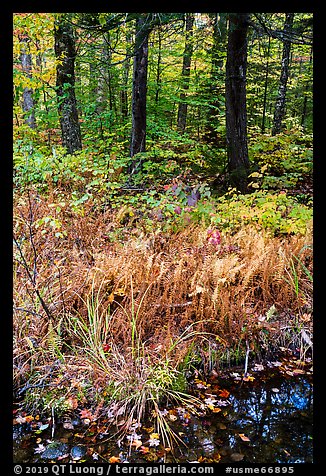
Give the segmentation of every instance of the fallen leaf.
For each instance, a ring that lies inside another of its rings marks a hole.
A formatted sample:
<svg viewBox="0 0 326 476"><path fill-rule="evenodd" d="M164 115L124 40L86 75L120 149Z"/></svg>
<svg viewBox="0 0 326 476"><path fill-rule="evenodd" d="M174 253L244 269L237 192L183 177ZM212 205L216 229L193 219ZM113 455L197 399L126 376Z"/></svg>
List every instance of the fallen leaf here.
<svg viewBox="0 0 326 476"><path fill-rule="evenodd" d="M113 303L114 299L114 294L113 292L109 295L108 299L108 303L111 304Z"/></svg>
<svg viewBox="0 0 326 476"><path fill-rule="evenodd" d="M34 420L34 417L30 415L29 416L25 416L25 422L29 423L30 422Z"/></svg>
<svg viewBox="0 0 326 476"><path fill-rule="evenodd" d="M274 393L278 393L279 391L279 389L277 388L273 388L271 389Z"/></svg>
<svg viewBox="0 0 326 476"><path fill-rule="evenodd" d="M214 407L213 410L214 413L218 413L221 412L221 408L217 407Z"/></svg>
<svg viewBox="0 0 326 476"><path fill-rule="evenodd" d="M73 396L69 397L65 401L66 406L67 404L68 409L74 410L77 409L78 405L78 401L76 397L71 397Z"/></svg>
<svg viewBox="0 0 326 476"><path fill-rule="evenodd" d="M169 419L172 421L176 421L177 420L177 416L172 414L169 414Z"/></svg>
<svg viewBox="0 0 326 476"><path fill-rule="evenodd" d="M157 446L159 446L160 442L160 440L156 438L150 438L148 441L150 447Z"/></svg>
<svg viewBox="0 0 326 476"><path fill-rule="evenodd" d="M244 457L244 455L240 453L234 453L230 455L231 460L237 462L242 460Z"/></svg>
<svg viewBox="0 0 326 476"><path fill-rule="evenodd" d="M135 440L133 440L131 446L135 447L136 450L140 447L142 446L142 441L137 439Z"/></svg>
<svg viewBox="0 0 326 476"><path fill-rule="evenodd" d="M301 369L300 369L293 369L293 375L299 375L307 373L303 370Z"/></svg>
<svg viewBox="0 0 326 476"><path fill-rule="evenodd" d="M230 392L229 392L225 389L223 389L219 391L219 396L223 398L228 398L230 394Z"/></svg>
<svg viewBox="0 0 326 476"><path fill-rule="evenodd" d="M44 445L42 444L38 444L38 446L39 447L35 448L34 453L36 454L43 453L45 450L46 449Z"/></svg>
<svg viewBox="0 0 326 476"><path fill-rule="evenodd" d="M119 457L113 456L109 458L109 462L112 463L119 463L121 461Z"/></svg>
<svg viewBox="0 0 326 476"><path fill-rule="evenodd" d="M257 371L263 371L264 369L264 365L256 363L255 364L252 370Z"/></svg>
<svg viewBox="0 0 326 476"><path fill-rule="evenodd" d="M147 428L143 427L143 430L147 432L148 433L152 433L154 431L154 427L145 427Z"/></svg>
<svg viewBox="0 0 326 476"><path fill-rule="evenodd" d="M243 441L248 442L251 440L246 436L245 435L245 434L240 433L238 434L239 436L242 440Z"/></svg>
<svg viewBox="0 0 326 476"><path fill-rule="evenodd" d="M255 380L255 377L251 376L246 376L245 378L244 376L242 380L245 381L251 381Z"/></svg>
<svg viewBox="0 0 326 476"><path fill-rule="evenodd" d="M19 416L15 419L14 419L13 423L16 424L22 424L26 422L26 421L25 417Z"/></svg>
<svg viewBox="0 0 326 476"><path fill-rule="evenodd" d="M150 450L149 447L142 446L139 448L139 452L143 454L144 455L148 453L149 453Z"/></svg>
<svg viewBox="0 0 326 476"><path fill-rule="evenodd" d="M62 455L57 457L57 460L61 460L66 458L69 457L69 453ZM80 460L80 462L86 461L84 460Z"/></svg>
<svg viewBox="0 0 326 476"><path fill-rule="evenodd" d="M85 409L81 410L80 410L79 414L82 419L87 419L91 420L93 419L93 415L89 410Z"/></svg>

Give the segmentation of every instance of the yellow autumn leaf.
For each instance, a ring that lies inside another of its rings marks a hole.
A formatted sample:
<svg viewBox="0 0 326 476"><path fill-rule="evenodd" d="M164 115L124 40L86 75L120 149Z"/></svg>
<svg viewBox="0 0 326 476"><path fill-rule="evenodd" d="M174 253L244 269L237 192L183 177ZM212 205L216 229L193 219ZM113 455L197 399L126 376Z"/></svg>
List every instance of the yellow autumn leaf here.
<svg viewBox="0 0 326 476"><path fill-rule="evenodd" d="M28 423L34 420L34 417L30 415L25 417L25 421Z"/></svg>
<svg viewBox="0 0 326 476"><path fill-rule="evenodd" d="M125 294L125 289L122 287L118 287L120 288L117 288L114 292L115 295L120 296L124 296Z"/></svg>
<svg viewBox="0 0 326 476"><path fill-rule="evenodd" d="M239 437L240 437L242 441L248 442L251 440L246 436L244 435L246 434L239 433Z"/></svg>
<svg viewBox="0 0 326 476"><path fill-rule="evenodd" d="M108 303L111 304L112 304L112 303L114 300L114 293L113 292L109 295L108 299Z"/></svg>
<svg viewBox="0 0 326 476"><path fill-rule="evenodd" d="M246 376L245 378L244 376L242 380L245 381L251 381L255 380L255 377L251 376Z"/></svg>

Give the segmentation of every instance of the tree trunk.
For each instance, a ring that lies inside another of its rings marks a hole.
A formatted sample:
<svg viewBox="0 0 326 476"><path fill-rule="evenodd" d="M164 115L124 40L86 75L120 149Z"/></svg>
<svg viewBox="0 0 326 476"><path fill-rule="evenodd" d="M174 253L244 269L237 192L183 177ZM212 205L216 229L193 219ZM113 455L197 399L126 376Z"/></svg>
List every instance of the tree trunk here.
<svg viewBox="0 0 326 476"><path fill-rule="evenodd" d="M129 56L130 52L131 36L127 31L125 40L126 42L126 58L123 64L123 83L120 95L121 101L121 114L123 123L128 119L128 109L129 111L128 102L128 89L130 66L130 60Z"/></svg>
<svg viewBox="0 0 326 476"><path fill-rule="evenodd" d="M308 93L310 80L309 80L307 81L306 82L304 96L303 107L301 119L301 126L304 127L306 117L307 103L308 96L307 95ZM311 47L309 62L310 66L312 64L313 52L313 48Z"/></svg>
<svg viewBox="0 0 326 476"><path fill-rule="evenodd" d="M229 20L228 45L227 51L226 74L226 125L228 168L230 183L242 192L246 192L249 169L249 164L247 138L246 87L247 53L247 36L249 13L229 13Z"/></svg>
<svg viewBox="0 0 326 476"><path fill-rule="evenodd" d="M182 79L182 91L180 95L180 101L178 110L177 127L179 131L183 134L185 132L187 116L186 92L189 88L190 73L191 61L193 50L193 44L192 39L194 18L192 13L186 13L186 34L185 47L183 56Z"/></svg>
<svg viewBox="0 0 326 476"><path fill-rule="evenodd" d="M211 62L210 95L211 101L208 107L207 122L207 140L213 143L217 143L216 128L218 125L217 116L221 107L221 103L217 96L219 91L218 82L219 73L220 73L223 66L223 60L221 57L221 51L224 46L227 36L227 14L223 13L213 13L213 43L211 53Z"/></svg>
<svg viewBox="0 0 326 476"><path fill-rule="evenodd" d="M73 153L78 150L82 149L81 134L78 116L77 106L75 94L75 70L74 72L76 54L74 33L71 24L60 18L55 27L55 54L57 62L56 73L56 81L58 109L60 123L62 136L62 145L66 148L68 153Z"/></svg>
<svg viewBox="0 0 326 476"><path fill-rule="evenodd" d="M268 79L269 71L269 62L270 52L271 38L270 35L268 40L267 57L267 61L265 75L264 95L263 102L263 113L262 118L261 133L265 133L266 112L267 98Z"/></svg>
<svg viewBox="0 0 326 476"><path fill-rule="evenodd" d="M34 108L33 89L29 87L25 87L23 93L23 102L22 107L25 114L25 123L31 128L35 129L36 125L35 115ZM22 70L28 78L32 78L32 59L29 50L28 44L30 40L27 35L22 35L19 39L22 46L21 49L20 59L22 67Z"/></svg>
<svg viewBox="0 0 326 476"><path fill-rule="evenodd" d="M106 107L109 98L109 106L112 111L112 100L111 95L109 89L109 72L111 60L111 54L109 50L108 42L110 41L108 32L106 39L103 39L103 44L101 49L101 53L99 66L98 71L98 81L96 93L96 111L98 114L102 114Z"/></svg>
<svg viewBox="0 0 326 476"><path fill-rule="evenodd" d="M286 95L287 87L287 83L289 75L290 54L291 50L291 41L285 39L283 42L283 50L281 66L281 73L279 83L278 95L276 100L274 114L272 133L273 136L281 132L282 128L282 122L284 118L285 114ZM285 22L284 27L284 32L291 33L292 27L293 25L294 13L287 13Z"/></svg>
<svg viewBox="0 0 326 476"><path fill-rule="evenodd" d="M155 107L155 112L157 115L157 110L159 98L159 94L161 87L161 71L162 51L162 46L161 31L159 27L158 29L158 56L156 74L156 84L155 101L156 109Z"/></svg>
<svg viewBox="0 0 326 476"><path fill-rule="evenodd" d="M144 152L146 147L146 106L147 84L148 50L148 40L150 29L146 26L144 17L139 17L136 21L135 50L133 69L132 105L132 127L130 153L131 157L140 152ZM141 160L140 162L136 160L130 164L128 171L131 174L135 173L137 168L141 166Z"/></svg>

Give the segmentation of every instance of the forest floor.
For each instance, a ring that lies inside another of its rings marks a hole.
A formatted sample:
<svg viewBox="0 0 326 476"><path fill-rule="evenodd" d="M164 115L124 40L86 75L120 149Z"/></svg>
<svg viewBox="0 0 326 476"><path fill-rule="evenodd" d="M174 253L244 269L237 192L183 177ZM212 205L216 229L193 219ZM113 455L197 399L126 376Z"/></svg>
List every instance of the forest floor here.
<svg viewBox="0 0 326 476"><path fill-rule="evenodd" d="M313 341L312 332L312 267L311 182L308 175L303 175L293 188L272 190L253 189L250 194L240 195L233 188L212 195L210 185L189 171L181 175L169 174L175 167L169 159L164 166L167 176L162 175L162 162L155 169L159 180L147 172L148 182L134 185L115 181L115 170L107 180L107 160L96 163L91 155L83 151L79 157L72 156L64 162L34 154L37 164L26 164L23 157L14 196L14 387L15 402L14 423L16 428L26 425L37 435L52 428L49 442L59 422L63 429L74 430L73 420L76 416L88 432L92 427L99 437L104 432L94 428L104 419L106 429L117 441L148 458L166 457L173 442L180 443L180 429L172 429L175 421L187 426L184 413L206 420L205 413L223 414L223 400L235 390L216 382L228 368L230 382L236 377L242 384L251 385L259 368L268 368L267 362L279 362L283 353L291 352L293 364L286 363L282 367L286 375L310 377ZM45 451L44 440L36 437L36 453ZM304 400L310 402L308 387L303 385ZM101 452L121 460L107 448ZM209 458L209 454L199 452L195 458ZM139 431L147 435L148 444L144 444Z"/></svg>
<svg viewBox="0 0 326 476"><path fill-rule="evenodd" d="M276 235L249 224L224 232L203 221L165 230L153 217L151 227L144 218L125 206L115 210L106 206L99 207L90 199L80 208L72 209L63 189L54 188L45 196L32 189L15 197L16 226L15 230L14 385L19 408L18 422L31 418L62 418L73 411L89 424L104 414L112 427L118 428L121 440L130 438L149 415L155 416L150 440L162 439L167 449L175 436L170 424L173 420L166 422L165 414L167 406L172 404L194 412L203 410L219 411L206 392L198 396L189 390L189 379L197 375L197 382L203 382L232 365L241 365L240 379L247 381L253 378L248 366L271 359L281 350L290 349L294 352L299 372L310 362L312 349L312 237L309 227L305 234Z"/></svg>

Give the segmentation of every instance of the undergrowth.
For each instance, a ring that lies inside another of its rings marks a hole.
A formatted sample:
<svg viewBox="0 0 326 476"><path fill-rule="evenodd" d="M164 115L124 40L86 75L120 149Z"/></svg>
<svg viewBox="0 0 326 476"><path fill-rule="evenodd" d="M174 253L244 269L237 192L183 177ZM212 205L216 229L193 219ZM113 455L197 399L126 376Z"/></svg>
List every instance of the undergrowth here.
<svg viewBox="0 0 326 476"><path fill-rule="evenodd" d="M93 203L84 202L85 213L81 215L62 203L56 207L58 191L54 190L46 199L30 190L28 202L17 196L15 205L14 290L14 377L17 390L35 379L35 374L59 362L66 373L75 373L76 361L96 390L106 394L107 406L112 401L129 402L124 408L141 414L140 406L172 396L173 392L187 392L186 373L197 366L207 371L232 355L241 359L248 343L258 356L279 345L300 348L303 355L311 347L312 269L311 230L303 234L279 236L251 225L243 226L235 231L219 231L213 221L208 227L204 222L191 224L172 234L159 228L148 232L140 223L121 224L118 212L108 210L92 213ZM43 219L52 212L61 225Z"/></svg>
<svg viewBox="0 0 326 476"><path fill-rule="evenodd" d="M258 145L252 149L258 169L251 174L253 192L243 195L230 188L219 194L204 177L196 177L188 167L180 167L180 158L163 151L157 158L159 166L152 160L145 161L146 174L130 183L124 172L126 163L122 157L88 155L84 152L63 158L61 148L53 149L51 157L45 150L31 150L21 145L15 156L14 233L14 387L17 397L24 396L24 405L32 411L62 413L79 405L95 405L97 413L105 412L121 434L125 434L149 414L155 415L155 428L168 445L179 438L173 433L163 409L173 402L197 412L201 402L189 394L187 378L196 371L205 375L217 368L243 362L250 351L250 359L260 359L286 346L296 350L301 360L312 353L312 220L311 199L297 200L294 193L278 179L274 190L267 188L266 169L273 167L267 150L262 152ZM301 164L306 174L310 166L302 150L293 149L293 153L302 155ZM293 172L289 163L281 163L285 175ZM272 149L279 150L279 143L275 140Z"/></svg>

